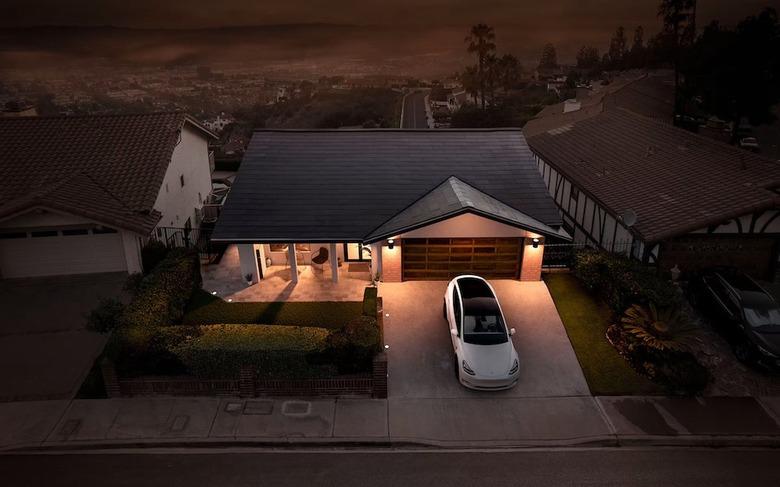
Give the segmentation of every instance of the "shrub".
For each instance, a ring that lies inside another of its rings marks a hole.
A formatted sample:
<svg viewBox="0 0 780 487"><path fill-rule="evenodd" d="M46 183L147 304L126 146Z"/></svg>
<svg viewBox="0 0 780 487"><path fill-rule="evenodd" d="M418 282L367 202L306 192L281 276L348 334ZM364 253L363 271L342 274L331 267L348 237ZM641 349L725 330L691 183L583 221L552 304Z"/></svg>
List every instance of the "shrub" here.
<svg viewBox="0 0 780 487"><path fill-rule="evenodd" d="M155 269L157 265L165 259L170 250L166 245L158 241L149 241L141 250L142 263L144 271L147 275Z"/></svg>
<svg viewBox="0 0 780 487"><path fill-rule="evenodd" d="M324 348L328 333L325 329L312 327L276 326L260 326L233 324L199 326L194 335L171 347L173 353L194 374L202 377L219 378L237 378L242 365L254 366L260 376L303 378L326 374L324 368L317 365L317 356Z"/></svg>
<svg viewBox="0 0 780 487"><path fill-rule="evenodd" d="M362 310L363 315L372 317L376 317L377 311L377 291L378 291L376 287L366 287L364 291Z"/></svg>
<svg viewBox="0 0 780 487"><path fill-rule="evenodd" d="M674 286L637 262L626 257L598 250L587 249L576 253L574 261L574 273L586 286L604 299L614 312L621 313L633 304L649 305L651 303L663 308L672 307L678 304L680 300Z"/></svg>
<svg viewBox="0 0 780 487"><path fill-rule="evenodd" d="M381 351L380 331L375 317L367 316L359 316L348 323L340 329L333 332L327 337L325 356L336 364L340 373L352 373L370 370L372 362L374 356Z"/></svg>
<svg viewBox="0 0 780 487"><path fill-rule="evenodd" d="M178 324L181 320L188 302L193 292L201 286L201 280L199 262L197 253L183 249L175 249L148 275L141 282L133 300L127 307L121 319L121 326L125 328L134 327L157 327Z"/></svg>
<svg viewBox="0 0 780 487"><path fill-rule="evenodd" d="M698 329L687 317L681 314L678 308L659 309L651 303L648 307L633 304L625 313L621 320L624 331L631 334L650 348L661 351L683 351L687 349L691 341L696 337Z"/></svg>
<svg viewBox="0 0 780 487"><path fill-rule="evenodd" d="M120 301L114 298L101 298L97 307L90 312L87 317L87 329L97 332L104 333L108 332L114 329L118 326L121 316L125 309L125 305Z"/></svg>

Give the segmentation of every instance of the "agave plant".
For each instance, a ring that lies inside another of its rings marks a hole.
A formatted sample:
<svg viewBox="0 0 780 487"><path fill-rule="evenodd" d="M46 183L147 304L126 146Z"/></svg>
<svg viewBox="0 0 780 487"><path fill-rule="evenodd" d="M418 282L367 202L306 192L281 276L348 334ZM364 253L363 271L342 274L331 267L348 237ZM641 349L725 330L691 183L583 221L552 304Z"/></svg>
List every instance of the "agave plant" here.
<svg viewBox="0 0 780 487"><path fill-rule="evenodd" d="M685 351L696 337L698 330L692 322L681 315L678 308L674 307L659 309L651 303L649 306L634 305L627 309L621 320L623 330L633 335L640 340L647 346L654 349L664 351Z"/></svg>

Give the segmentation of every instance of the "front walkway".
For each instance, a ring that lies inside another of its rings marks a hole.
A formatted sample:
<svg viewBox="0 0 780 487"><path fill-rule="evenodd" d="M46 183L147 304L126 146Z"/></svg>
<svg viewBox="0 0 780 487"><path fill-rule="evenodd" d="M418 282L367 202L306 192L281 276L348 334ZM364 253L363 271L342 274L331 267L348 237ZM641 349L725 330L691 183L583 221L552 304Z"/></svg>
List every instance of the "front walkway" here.
<svg viewBox="0 0 780 487"><path fill-rule="evenodd" d="M299 275L298 283L292 283L290 279L290 269L284 266L272 266L267 274L259 283L248 286L241 276L237 246L231 244L218 264L205 265L201 268L203 279L203 289L211 293L216 291L216 295L226 300L237 302L313 301L362 301L364 290L370 283L369 273L358 267L346 262L339 270L339 283L332 282L330 269L327 264L321 272L308 265L298 265Z"/></svg>

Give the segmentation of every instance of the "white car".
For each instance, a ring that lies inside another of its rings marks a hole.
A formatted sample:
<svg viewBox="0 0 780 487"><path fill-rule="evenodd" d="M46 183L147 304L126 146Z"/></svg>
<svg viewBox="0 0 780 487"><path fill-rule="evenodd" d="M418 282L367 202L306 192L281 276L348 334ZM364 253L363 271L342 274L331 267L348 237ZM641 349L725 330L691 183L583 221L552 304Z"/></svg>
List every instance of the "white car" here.
<svg viewBox="0 0 780 487"><path fill-rule="evenodd" d="M519 373L519 359L511 339L515 332L514 328L508 329L506 321L493 289L485 279L470 274L454 278L449 284L444 299L444 316L447 321L456 359L457 376L462 385L471 389L488 390L498 390L510 388L517 384Z"/></svg>

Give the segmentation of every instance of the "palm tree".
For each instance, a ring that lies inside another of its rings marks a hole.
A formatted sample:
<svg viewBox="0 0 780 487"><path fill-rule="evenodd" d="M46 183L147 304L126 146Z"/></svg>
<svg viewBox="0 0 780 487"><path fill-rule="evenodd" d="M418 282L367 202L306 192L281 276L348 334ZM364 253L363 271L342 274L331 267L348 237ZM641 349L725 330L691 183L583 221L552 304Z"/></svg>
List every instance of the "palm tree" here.
<svg viewBox="0 0 780 487"><path fill-rule="evenodd" d="M661 351L682 351L686 350L698 333L698 328L689 320L681 316L678 308L673 307L659 310L651 303L649 307L634 305L627 310L621 320L623 330L633 335L649 347Z"/></svg>
<svg viewBox="0 0 780 487"><path fill-rule="evenodd" d="M480 84L476 66L470 66L457 76L464 89L476 103L479 95Z"/></svg>
<svg viewBox="0 0 780 487"><path fill-rule="evenodd" d="M467 52L476 54L478 59L478 75L482 107L485 108L485 64L487 56L495 51L496 47L494 42L495 38L494 28L482 23L472 26L470 33L465 39L468 44Z"/></svg>

